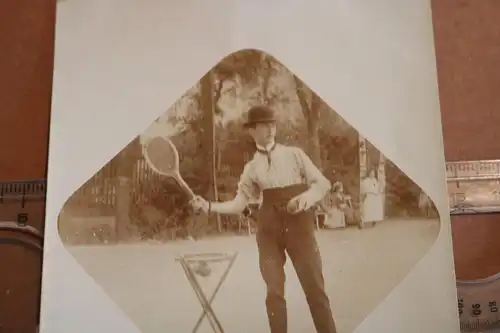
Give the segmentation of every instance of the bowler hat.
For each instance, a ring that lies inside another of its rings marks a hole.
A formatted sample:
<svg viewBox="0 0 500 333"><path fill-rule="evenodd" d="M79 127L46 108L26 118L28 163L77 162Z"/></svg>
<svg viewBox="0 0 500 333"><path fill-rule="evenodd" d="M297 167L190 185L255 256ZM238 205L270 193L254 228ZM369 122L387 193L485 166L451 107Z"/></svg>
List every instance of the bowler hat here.
<svg viewBox="0 0 500 333"><path fill-rule="evenodd" d="M251 107L248 111L247 116L247 120L244 124L244 127L247 128L259 123L271 123L276 121L275 113L270 107L263 105L259 105L261 106L257 106Z"/></svg>

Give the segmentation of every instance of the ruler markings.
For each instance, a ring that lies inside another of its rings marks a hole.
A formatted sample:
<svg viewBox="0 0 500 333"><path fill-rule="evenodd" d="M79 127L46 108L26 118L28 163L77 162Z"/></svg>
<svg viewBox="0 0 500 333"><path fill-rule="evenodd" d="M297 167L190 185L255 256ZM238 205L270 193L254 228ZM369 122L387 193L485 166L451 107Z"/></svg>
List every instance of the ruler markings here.
<svg viewBox="0 0 500 333"><path fill-rule="evenodd" d="M482 160L478 161L468 161L446 162L446 172L451 215L464 214L473 214L496 213L500 212L500 160Z"/></svg>
<svg viewBox="0 0 500 333"><path fill-rule="evenodd" d="M13 218L9 215L12 211L16 211L15 222L21 225L26 225L30 218L29 212L25 211L29 202L39 202L43 203L45 201L46 187L46 181L43 179L37 179L34 180L0 181L0 221L12 221ZM41 215L39 218L43 218Z"/></svg>

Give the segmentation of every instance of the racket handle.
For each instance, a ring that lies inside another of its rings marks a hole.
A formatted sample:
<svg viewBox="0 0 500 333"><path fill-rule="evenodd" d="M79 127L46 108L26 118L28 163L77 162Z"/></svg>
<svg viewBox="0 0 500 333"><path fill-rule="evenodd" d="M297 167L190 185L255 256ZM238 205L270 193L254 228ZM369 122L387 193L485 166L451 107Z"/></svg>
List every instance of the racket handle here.
<svg viewBox="0 0 500 333"><path fill-rule="evenodd" d="M187 183L186 183L182 177L179 176L175 177L175 178L177 182L183 191L188 195L189 199L190 200L194 199L196 195L194 193Z"/></svg>

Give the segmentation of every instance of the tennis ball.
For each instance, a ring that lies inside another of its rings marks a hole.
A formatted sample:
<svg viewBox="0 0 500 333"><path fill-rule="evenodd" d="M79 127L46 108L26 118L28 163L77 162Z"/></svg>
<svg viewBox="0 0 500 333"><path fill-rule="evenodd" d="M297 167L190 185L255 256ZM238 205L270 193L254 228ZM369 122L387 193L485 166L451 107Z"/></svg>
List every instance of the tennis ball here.
<svg viewBox="0 0 500 333"><path fill-rule="evenodd" d="M293 200L289 202L286 207L287 212L291 214L295 214L298 210L298 202L297 200Z"/></svg>
<svg viewBox="0 0 500 333"><path fill-rule="evenodd" d="M196 267L195 269L195 273L203 277L207 277L211 274L211 270L207 262L203 261L200 261Z"/></svg>

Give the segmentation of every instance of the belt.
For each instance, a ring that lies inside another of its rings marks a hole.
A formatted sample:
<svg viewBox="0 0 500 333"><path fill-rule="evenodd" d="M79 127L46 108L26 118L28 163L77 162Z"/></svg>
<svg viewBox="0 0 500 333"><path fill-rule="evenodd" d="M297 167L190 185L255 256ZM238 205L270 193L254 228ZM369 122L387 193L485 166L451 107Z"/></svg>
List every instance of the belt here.
<svg viewBox="0 0 500 333"><path fill-rule="evenodd" d="M297 184L288 186L265 189L262 191L263 199L262 208L271 207L279 211L287 211L287 205L290 200L294 197L308 190L308 185L304 184Z"/></svg>

